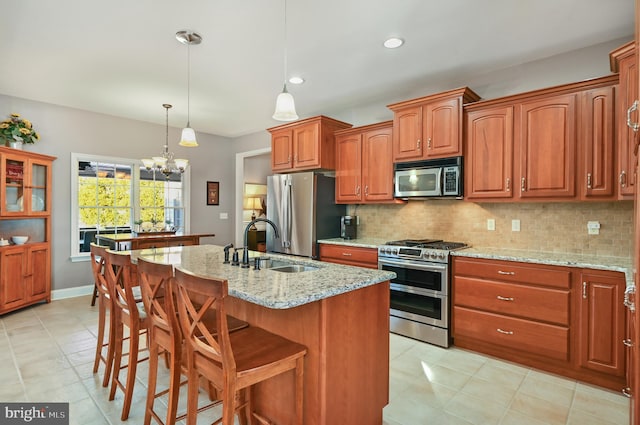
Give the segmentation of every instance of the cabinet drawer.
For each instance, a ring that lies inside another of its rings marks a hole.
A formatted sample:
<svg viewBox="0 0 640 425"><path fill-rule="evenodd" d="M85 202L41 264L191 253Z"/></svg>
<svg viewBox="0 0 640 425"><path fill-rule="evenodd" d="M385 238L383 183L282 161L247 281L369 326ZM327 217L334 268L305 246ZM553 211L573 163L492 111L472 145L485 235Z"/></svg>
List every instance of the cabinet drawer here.
<svg viewBox="0 0 640 425"><path fill-rule="evenodd" d="M525 283L569 289L571 280L571 272L564 268L552 266L540 266L531 264L506 261L483 260L455 258L454 265L454 274L512 282Z"/></svg>
<svg viewBox="0 0 640 425"><path fill-rule="evenodd" d="M569 314L570 292L566 291L507 283L487 281L475 278L456 276L453 284L455 304L503 314L507 314L516 316L564 325L569 325Z"/></svg>
<svg viewBox="0 0 640 425"><path fill-rule="evenodd" d="M483 312L456 306L454 310L454 338L463 336L514 349L527 353L541 355L546 357L565 361L569 360L569 331L567 327L545 324L533 321L509 317L491 313Z"/></svg>
<svg viewBox="0 0 640 425"><path fill-rule="evenodd" d="M350 265L354 265L363 267L374 268L378 267L377 263L378 259L377 254L377 249L373 248L366 248L327 244L320 244L320 260L324 261Z"/></svg>

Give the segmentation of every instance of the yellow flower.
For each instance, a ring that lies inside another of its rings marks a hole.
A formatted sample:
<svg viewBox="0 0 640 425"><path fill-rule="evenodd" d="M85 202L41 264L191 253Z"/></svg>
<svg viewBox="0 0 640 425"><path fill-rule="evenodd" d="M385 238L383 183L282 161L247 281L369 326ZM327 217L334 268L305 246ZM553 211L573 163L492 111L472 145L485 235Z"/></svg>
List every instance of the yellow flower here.
<svg viewBox="0 0 640 425"><path fill-rule="evenodd" d="M30 129L32 128L32 124L29 120L25 119L23 119L23 122L26 128Z"/></svg>
<svg viewBox="0 0 640 425"><path fill-rule="evenodd" d="M23 135L27 135L31 134L31 130L30 130L26 128L20 128L19 130Z"/></svg>
<svg viewBox="0 0 640 425"><path fill-rule="evenodd" d="M12 113L11 116L12 117L16 118L20 117L20 114L14 113Z"/></svg>
<svg viewBox="0 0 640 425"><path fill-rule="evenodd" d="M5 122L1 122L3 123L0 123L0 129L4 129L9 127L9 124Z"/></svg>
<svg viewBox="0 0 640 425"><path fill-rule="evenodd" d="M39 140L40 138L39 134L36 132L34 132L34 136L36 140Z"/></svg>

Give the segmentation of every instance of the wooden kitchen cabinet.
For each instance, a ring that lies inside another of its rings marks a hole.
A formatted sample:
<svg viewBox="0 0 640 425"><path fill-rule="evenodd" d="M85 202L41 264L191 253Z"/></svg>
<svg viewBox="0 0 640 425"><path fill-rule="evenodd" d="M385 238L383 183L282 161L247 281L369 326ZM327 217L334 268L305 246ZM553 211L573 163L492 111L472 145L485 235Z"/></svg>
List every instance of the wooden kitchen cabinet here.
<svg viewBox="0 0 640 425"><path fill-rule="evenodd" d="M614 97L615 86L608 86L582 92L581 118L582 122L579 128L579 135L578 140L580 140L579 155L581 159L577 182L581 199L612 200L616 198L616 183L614 179L616 162L615 149L615 120Z"/></svg>
<svg viewBox="0 0 640 425"><path fill-rule="evenodd" d="M349 265L375 269L378 269L378 256L376 248L369 248L344 245L326 244L321 243L319 246L320 255L319 260L333 263Z"/></svg>
<svg viewBox="0 0 640 425"><path fill-rule="evenodd" d="M272 171L277 172L287 172L320 169L335 170L335 144L334 131L350 127L353 125L323 116L318 116L290 123L267 129L272 135Z"/></svg>
<svg viewBox="0 0 640 425"><path fill-rule="evenodd" d="M477 101L481 98L469 88L465 87L450 91L388 105L394 113L393 131L393 162L399 162L456 156L463 156L462 131L462 110L463 104Z"/></svg>
<svg viewBox="0 0 640 425"><path fill-rule="evenodd" d="M474 201L554 201L615 199L617 195L615 188L614 97L617 75L601 78L465 105L465 198Z"/></svg>
<svg viewBox="0 0 640 425"><path fill-rule="evenodd" d="M28 241L22 245L0 246L0 315L42 301L51 302L51 199L52 163L56 157L2 147L0 147L0 194L0 236L9 241L12 235L28 236Z"/></svg>
<svg viewBox="0 0 640 425"><path fill-rule="evenodd" d="M466 130L465 139L466 146L465 171L465 197L471 200L478 199L513 198L513 145L514 141L513 126L513 115L514 107L510 105L473 111L465 111L464 117Z"/></svg>
<svg viewBox="0 0 640 425"><path fill-rule="evenodd" d="M380 123L336 132L336 203L375 203L389 201L393 201L393 177L392 146L392 121Z"/></svg>
<svg viewBox="0 0 640 425"><path fill-rule="evenodd" d="M624 277L619 273L607 273L603 271L582 271L580 276L581 284L581 292L579 293L578 360L580 367L614 376L625 377L625 352L623 342L625 331L625 319L624 294L626 283Z"/></svg>
<svg viewBox="0 0 640 425"><path fill-rule="evenodd" d="M625 386L624 337L625 312L622 299L626 280L622 273L596 270L488 259L454 257L452 272L453 311L452 316L454 345L484 353L532 367L619 391Z"/></svg>
<svg viewBox="0 0 640 425"><path fill-rule="evenodd" d="M619 74L619 88L617 92L615 102L616 106L617 154L617 180L619 199L633 199L636 181L635 174L635 143L636 137L633 130L627 124L627 112L634 102L639 99L638 94L638 78L637 51L635 42L631 41L610 53L610 63L611 71ZM640 122L640 112L631 115L631 119L636 122Z"/></svg>

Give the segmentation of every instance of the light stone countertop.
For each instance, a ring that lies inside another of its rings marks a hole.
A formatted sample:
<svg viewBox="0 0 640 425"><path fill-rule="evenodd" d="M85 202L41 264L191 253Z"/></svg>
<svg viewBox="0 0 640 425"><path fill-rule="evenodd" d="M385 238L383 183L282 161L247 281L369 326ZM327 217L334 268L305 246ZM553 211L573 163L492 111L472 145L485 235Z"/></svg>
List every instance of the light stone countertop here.
<svg viewBox="0 0 640 425"><path fill-rule="evenodd" d="M634 285L632 259L623 257L614 257L590 255L586 255L571 253L553 252L492 248L472 247L451 252L452 256L492 259L508 261L515 261L531 263L573 267L623 272L625 275L627 286Z"/></svg>
<svg viewBox="0 0 640 425"><path fill-rule="evenodd" d="M231 296L273 309L287 309L383 282L396 277L394 272L342 265L283 255L250 251L250 258L257 257L283 260L289 263L318 267L316 270L293 273L285 273L268 269L254 270L252 260L250 269L223 263L224 253L222 246L208 245L147 249L131 251L132 262L136 262L139 256L150 261L174 265L198 275L226 279L228 283L228 291Z"/></svg>
<svg viewBox="0 0 640 425"><path fill-rule="evenodd" d="M377 249L379 245L383 245L389 240L378 238L359 238L353 239L334 238L330 239L326 239L318 240L318 243L348 246L368 248L373 248Z"/></svg>

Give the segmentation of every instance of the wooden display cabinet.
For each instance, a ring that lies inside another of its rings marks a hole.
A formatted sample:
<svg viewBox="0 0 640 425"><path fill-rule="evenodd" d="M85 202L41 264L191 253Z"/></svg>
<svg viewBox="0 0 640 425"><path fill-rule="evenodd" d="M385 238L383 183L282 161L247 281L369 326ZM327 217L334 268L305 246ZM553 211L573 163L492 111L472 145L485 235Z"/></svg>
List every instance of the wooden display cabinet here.
<svg viewBox="0 0 640 425"><path fill-rule="evenodd" d="M0 192L2 197L0 201L0 236L10 241L11 236L28 236L28 241L22 245L11 244L7 246L0 246L0 315L42 301L50 302L51 298L51 197L52 163L55 157L0 146Z"/></svg>

